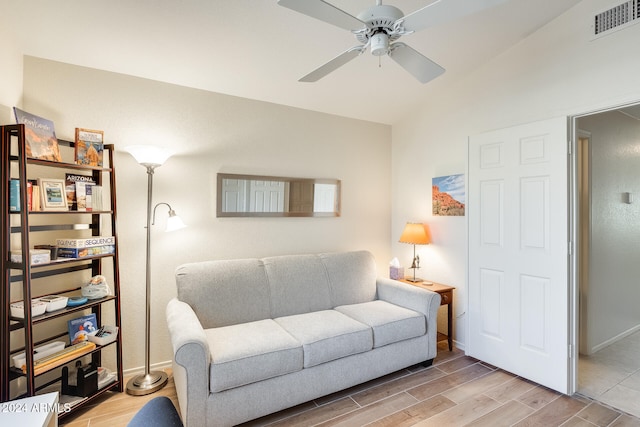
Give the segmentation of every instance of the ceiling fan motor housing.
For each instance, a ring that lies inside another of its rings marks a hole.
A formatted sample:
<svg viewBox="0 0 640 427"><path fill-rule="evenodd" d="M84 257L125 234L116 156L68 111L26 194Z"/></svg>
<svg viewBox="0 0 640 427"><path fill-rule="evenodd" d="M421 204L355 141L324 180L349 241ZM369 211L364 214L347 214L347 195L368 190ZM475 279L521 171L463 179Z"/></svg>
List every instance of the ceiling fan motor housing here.
<svg viewBox="0 0 640 427"><path fill-rule="evenodd" d="M358 19L366 23L368 27L363 31L356 32L356 38L363 44L370 43L371 53L376 56L381 56L387 54L389 50L389 44L399 38L400 34L394 32L394 25L396 21L404 16L403 12L394 6L378 4L367 9L358 15Z"/></svg>

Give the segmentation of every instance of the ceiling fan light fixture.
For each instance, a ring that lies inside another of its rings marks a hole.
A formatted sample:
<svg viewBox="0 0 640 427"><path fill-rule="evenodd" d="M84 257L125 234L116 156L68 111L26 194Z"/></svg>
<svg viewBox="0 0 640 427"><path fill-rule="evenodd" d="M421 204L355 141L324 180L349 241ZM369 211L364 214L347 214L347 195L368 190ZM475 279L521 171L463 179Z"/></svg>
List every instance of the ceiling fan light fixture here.
<svg viewBox="0 0 640 427"><path fill-rule="evenodd" d="M389 38L387 34L383 32L379 32L370 37L370 41L371 51L372 55L377 56L381 56L387 54L389 50Z"/></svg>

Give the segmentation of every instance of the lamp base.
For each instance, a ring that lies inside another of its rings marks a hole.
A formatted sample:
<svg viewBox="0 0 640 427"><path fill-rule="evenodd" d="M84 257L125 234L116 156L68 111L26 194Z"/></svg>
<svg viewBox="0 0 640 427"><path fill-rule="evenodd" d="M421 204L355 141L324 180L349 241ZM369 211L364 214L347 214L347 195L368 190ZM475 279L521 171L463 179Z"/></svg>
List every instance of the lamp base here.
<svg viewBox="0 0 640 427"><path fill-rule="evenodd" d="M164 372L158 371L154 371L143 375L139 375L129 380L126 386L126 391L128 394L137 396L151 394L163 388L168 383L168 375Z"/></svg>
<svg viewBox="0 0 640 427"><path fill-rule="evenodd" d="M416 283L423 282L423 279L419 278L407 277L405 277L405 280L411 282Z"/></svg>

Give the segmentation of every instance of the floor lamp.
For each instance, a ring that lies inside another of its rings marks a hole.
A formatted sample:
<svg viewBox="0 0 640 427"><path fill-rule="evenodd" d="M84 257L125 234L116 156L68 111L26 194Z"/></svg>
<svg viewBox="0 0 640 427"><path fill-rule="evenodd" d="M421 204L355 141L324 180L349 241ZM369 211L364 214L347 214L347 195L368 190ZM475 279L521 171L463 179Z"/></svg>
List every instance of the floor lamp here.
<svg viewBox="0 0 640 427"><path fill-rule="evenodd" d="M160 371L150 371L150 323L151 289L150 279L151 275L150 260L150 234L152 222L152 191L154 170L165 162L172 155L170 151L157 147L136 145L125 148L136 160L140 164L146 168L148 177L146 236L146 302L145 307L146 311L145 326L145 373L134 377L126 384L126 393L133 395L145 395L153 393L165 386L168 380L167 373ZM155 221L155 209L160 205L167 205L169 209L169 218L167 222L167 231L184 227L184 224L167 203L158 203L153 210L153 221Z"/></svg>
<svg viewBox="0 0 640 427"><path fill-rule="evenodd" d="M420 262L419 257L416 253L416 245L420 245L429 244L431 241L427 226L421 223L407 223L399 240L399 242L404 243L413 244L413 250L414 254L412 264L410 268L413 269L413 278L404 279L413 282L422 282L423 280L419 278L416 278L416 269L420 269Z"/></svg>

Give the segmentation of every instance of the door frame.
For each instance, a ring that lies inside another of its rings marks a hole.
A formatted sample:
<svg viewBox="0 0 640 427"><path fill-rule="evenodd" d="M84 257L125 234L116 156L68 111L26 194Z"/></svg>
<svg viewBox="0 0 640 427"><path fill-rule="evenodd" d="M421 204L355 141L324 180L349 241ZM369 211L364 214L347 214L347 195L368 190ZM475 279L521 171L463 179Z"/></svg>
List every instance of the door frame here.
<svg viewBox="0 0 640 427"><path fill-rule="evenodd" d="M580 231L581 224L578 185L579 180L578 149L579 138L582 132L577 126L577 120L587 116L621 109L627 107L640 105L640 101L634 101L600 108L593 110L566 116L568 122L567 153L568 214L567 220L569 249L568 266L568 305L569 316L568 323L569 358L568 356L567 377L568 383L567 387L568 395L574 395L578 389L578 369L580 322L579 289L580 273L579 269L580 249L581 242ZM467 260L466 289L469 293L469 260ZM469 164L466 169L469 174ZM469 226L467 217L467 231Z"/></svg>
<svg viewBox="0 0 640 427"><path fill-rule="evenodd" d="M569 229L570 233L569 240L572 246L569 269L569 301L570 305L569 310L570 315L569 324L570 353L569 380L569 395L576 393L578 389L578 370L580 326L579 317L579 287L580 275L579 264L581 240L578 183L579 177L578 158L577 154L578 150L579 139L582 135L582 131L577 127L577 120L583 117L622 109L628 107L640 105L640 101L626 102L568 116L570 137L569 144L570 153L569 160L569 175L568 179L569 189Z"/></svg>

